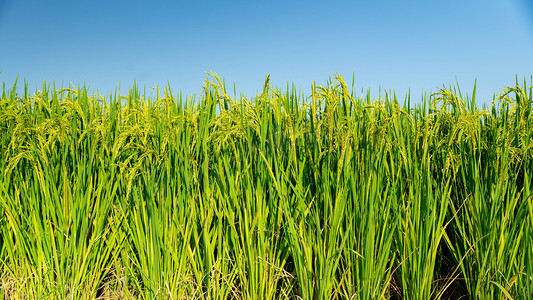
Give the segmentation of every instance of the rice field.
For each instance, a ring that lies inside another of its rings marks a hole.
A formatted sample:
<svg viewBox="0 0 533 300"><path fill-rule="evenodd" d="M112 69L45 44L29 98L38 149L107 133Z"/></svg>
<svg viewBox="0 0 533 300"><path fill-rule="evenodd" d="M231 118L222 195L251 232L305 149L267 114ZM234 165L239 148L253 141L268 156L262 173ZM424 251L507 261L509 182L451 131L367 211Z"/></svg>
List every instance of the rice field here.
<svg viewBox="0 0 533 300"><path fill-rule="evenodd" d="M8 299L533 299L533 84L519 81L496 95L491 105L476 105L475 89L466 97L459 87L441 88L437 93L416 99L384 93L376 97L358 93L338 75L322 86L313 86L310 96L288 87L284 90L270 86L268 75L262 92L251 99L229 95L223 81L215 74L210 74L199 97L184 97L168 88L144 91L134 85L126 94L116 91L106 96L90 94L84 86L57 89L49 84L34 92L4 85L0 101L0 298Z"/></svg>

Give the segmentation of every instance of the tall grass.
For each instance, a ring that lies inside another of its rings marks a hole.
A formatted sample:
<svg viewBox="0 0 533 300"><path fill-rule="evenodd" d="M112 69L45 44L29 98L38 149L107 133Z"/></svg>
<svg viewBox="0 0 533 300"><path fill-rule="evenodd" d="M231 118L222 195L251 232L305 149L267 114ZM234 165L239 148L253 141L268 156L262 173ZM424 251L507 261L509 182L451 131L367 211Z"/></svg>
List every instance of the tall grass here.
<svg viewBox="0 0 533 300"><path fill-rule="evenodd" d="M324 86L314 86L308 99L289 87L285 91L271 87L267 76L262 93L252 99L230 97L220 77L210 74L198 99L177 94L166 88L149 97L134 85L125 96L117 90L107 96L91 95L83 85L62 90L46 84L31 94L26 83L21 94L4 86L0 104L0 298L11 299L361 299L533 299L533 200L532 185L533 89L527 82L517 83L497 95L489 108L476 106L475 89L471 97L464 97L458 87L442 89L415 102L407 96L402 104L392 92L373 99L369 93L360 96L337 75Z"/></svg>

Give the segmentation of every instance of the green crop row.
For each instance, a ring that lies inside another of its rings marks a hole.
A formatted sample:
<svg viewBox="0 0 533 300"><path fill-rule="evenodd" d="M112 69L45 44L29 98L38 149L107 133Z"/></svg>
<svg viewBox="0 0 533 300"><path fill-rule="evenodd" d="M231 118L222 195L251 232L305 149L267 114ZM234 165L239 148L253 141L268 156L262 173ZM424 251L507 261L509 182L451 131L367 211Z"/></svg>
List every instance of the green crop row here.
<svg viewBox="0 0 533 300"><path fill-rule="evenodd" d="M324 86L315 86L307 99L291 88L284 91L270 86L268 76L262 93L251 99L230 97L216 73L207 78L202 95L197 99L172 93L169 87L149 98L134 86L125 97L117 91L108 96L90 95L84 87L60 89L44 84L42 90L30 94L26 84L22 95L4 87L0 102L0 299L452 299L533 299L533 86L521 82L497 95L489 108L480 109L475 103L475 88L472 97L463 97L458 88L444 88L411 104L409 96L400 102L393 93L372 100L369 93L358 97L339 75Z"/></svg>

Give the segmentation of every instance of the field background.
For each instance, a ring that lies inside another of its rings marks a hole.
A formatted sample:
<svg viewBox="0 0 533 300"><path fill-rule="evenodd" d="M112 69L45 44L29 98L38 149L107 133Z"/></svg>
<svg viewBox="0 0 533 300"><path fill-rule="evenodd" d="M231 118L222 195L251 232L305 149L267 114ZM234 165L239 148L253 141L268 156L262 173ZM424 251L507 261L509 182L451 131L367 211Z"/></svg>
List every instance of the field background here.
<svg viewBox="0 0 533 300"><path fill-rule="evenodd" d="M169 88L157 89L153 98L134 85L125 96L118 92L105 96L89 93L83 85L60 89L46 83L37 92L4 87L0 101L0 284L2 299L459 299L533 299L533 200L532 185L533 92L531 83L518 81L498 94L492 104L477 106L475 88L468 98L457 88L444 88L421 99L397 98L394 94L358 95L339 75L323 86L313 86L311 95L272 87L267 76L263 90L252 99L230 96L217 74L209 75L199 98L184 97Z"/></svg>

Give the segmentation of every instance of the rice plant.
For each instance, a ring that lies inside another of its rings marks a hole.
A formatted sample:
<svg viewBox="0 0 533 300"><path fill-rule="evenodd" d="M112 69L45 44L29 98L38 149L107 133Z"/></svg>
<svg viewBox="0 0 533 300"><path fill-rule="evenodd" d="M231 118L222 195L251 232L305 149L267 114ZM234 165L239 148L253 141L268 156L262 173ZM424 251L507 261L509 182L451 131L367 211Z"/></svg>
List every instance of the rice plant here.
<svg viewBox="0 0 533 300"><path fill-rule="evenodd" d="M213 73L208 75L199 98L156 87L149 93L135 85L125 93L117 90L107 95L91 94L83 85L59 89L46 83L32 94L26 82L22 88L3 86L0 102L0 287L2 299L431 299L533 299L533 199L532 186L533 86L525 81L503 89L488 106L478 107L475 86L471 96L464 96L458 86L439 89L436 94L400 101L393 91L372 97L369 92L359 94L337 74L323 86L314 85L308 97L289 86L284 90L271 86L267 75L262 92L252 98L229 96L223 80Z"/></svg>

